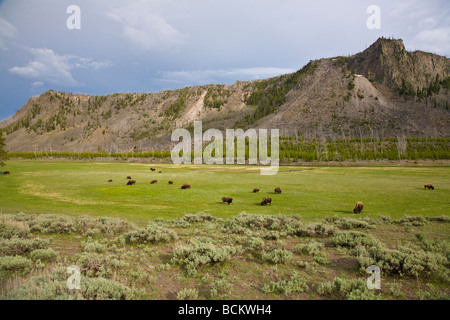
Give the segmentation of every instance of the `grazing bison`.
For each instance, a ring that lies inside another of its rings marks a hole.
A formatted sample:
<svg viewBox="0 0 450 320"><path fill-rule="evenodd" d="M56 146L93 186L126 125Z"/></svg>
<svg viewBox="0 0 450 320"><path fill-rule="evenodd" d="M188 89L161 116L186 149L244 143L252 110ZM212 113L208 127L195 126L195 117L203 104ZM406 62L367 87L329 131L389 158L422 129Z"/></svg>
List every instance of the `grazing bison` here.
<svg viewBox="0 0 450 320"><path fill-rule="evenodd" d="M423 188L430 190L434 190L434 186L431 184L427 184L423 186L425 187Z"/></svg>
<svg viewBox="0 0 450 320"><path fill-rule="evenodd" d="M152 179L151 184L155 184L159 181L157 180L153 180Z"/></svg>
<svg viewBox="0 0 450 320"><path fill-rule="evenodd" d="M113 180L108 180L108 182L113 182Z"/></svg>
<svg viewBox="0 0 450 320"><path fill-rule="evenodd" d="M134 180L129 180L127 183L127 185L135 185L136 183L136 181Z"/></svg>
<svg viewBox="0 0 450 320"><path fill-rule="evenodd" d="M171 185L173 184L173 181L170 180L168 183Z"/></svg>
<svg viewBox="0 0 450 320"><path fill-rule="evenodd" d="M4 171L3 173L4 175L8 175L11 173L8 171Z"/></svg>
<svg viewBox="0 0 450 320"><path fill-rule="evenodd" d="M258 193L260 190L258 188L254 188L253 191L253 193Z"/></svg>
<svg viewBox="0 0 450 320"><path fill-rule="evenodd" d="M264 197L261 203L262 206L266 206L267 204L271 204L272 198L268 197Z"/></svg>
<svg viewBox="0 0 450 320"><path fill-rule="evenodd" d="M274 190L276 194L281 194L282 191L281 191L280 187L276 187L278 188L274 188L276 189Z"/></svg>
<svg viewBox="0 0 450 320"><path fill-rule="evenodd" d="M162 173L162 171L157 172L160 173Z"/></svg>
<svg viewBox="0 0 450 320"><path fill-rule="evenodd" d="M152 171L156 171L156 169L152 168L149 169Z"/></svg>
<svg viewBox="0 0 450 320"><path fill-rule="evenodd" d="M131 176L127 176L127 179L130 180L132 179Z"/></svg>
<svg viewBox="0 0 450 320"><path fill-rule="evenodd" d="M183 189L188 189L192 187L188 184L182 184L184 185L180 188Z"/></svg>
<svg viewBox="0 0 450 320"><path fill-rule="evenodd" d="M355 208L353 210L355 214L358 214L362 212L363 208L363 203L361 202L357 202Z"/></svg>
<svg viewBox="0 0 450 320"><path fill-rule="evenodd" d="M224 203L228 203L229 206L232 202L233 200L233 198L229 197L222 197L222 202Z"/></svg>

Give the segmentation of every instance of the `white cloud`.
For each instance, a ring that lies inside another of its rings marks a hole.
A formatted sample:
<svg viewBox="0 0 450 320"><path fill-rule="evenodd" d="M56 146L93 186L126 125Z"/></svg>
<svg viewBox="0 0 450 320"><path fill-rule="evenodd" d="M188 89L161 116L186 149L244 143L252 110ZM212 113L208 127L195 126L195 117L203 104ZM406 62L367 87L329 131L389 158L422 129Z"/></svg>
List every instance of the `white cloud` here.
<svg viewBox="0 0 450 320"><path fill-rule="evenodd" d="M122 28L121 35L136 46L148 50L162 50L176 48L184 42L184 36L164 18L161 14L157 12L153 3L148 1L136 1L132 2L127 2L125 6L116 7L107 12L108 17L120 23Z"/></svg>
<svg viewBox="0 0 450 320"><path fill-rule="evenodd" d="M8 70L12 73L30 79L38 79L37 83L44 81L52 84L68 86L75 86L80 84L73 78L71 71L72 69L77 68L94 69L95 70L109 66L109 64L104 62L98 62L94 61L90 58L82 58L70 55L60 55L54 52L53 50L45 48L33 48L29 50L35 58L25 66L21 67L16 66Z"/></svg>
<svg viewBox="0 0 450 320"><path fill-rule="evenodd" d="M32 85L33 88L38 88L43 86L44 84L44 82L40 81L35 81L37 82L33 82Z"/></svg>
<svg viewBox="0 0 450 320"><path fill-rule="evenodd" d="M8 49L6 43L9 39L13 38L17 35L17 31L16 27L3 18L0 18L0 50L4 51Z"/></svg>
<svg viewBox="0 0 450 320"><path fill-rule="evenodd" d="M421 31L416 37L416 43L422 50L434 52L443 55L448 55L450 52L450 27L445 27L441 28L438 28L426 30Z"/></svg>

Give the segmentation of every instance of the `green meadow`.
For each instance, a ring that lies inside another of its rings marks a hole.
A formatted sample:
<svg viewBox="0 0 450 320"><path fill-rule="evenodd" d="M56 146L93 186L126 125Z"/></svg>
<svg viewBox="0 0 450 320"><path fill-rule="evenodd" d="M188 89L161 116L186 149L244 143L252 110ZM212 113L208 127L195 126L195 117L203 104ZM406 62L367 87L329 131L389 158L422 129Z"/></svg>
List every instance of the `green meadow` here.
<svg viewBox="0 0 450 320"><path fill-rule="evenodd" d="M173 219L201 212L224 218L232 217L244 212L251 214L268 214L299 215L308 220L320 219L331 216L354 217L353 208L357 201L364 202L363 216L387 215L397 219L405 216L437 216L448 215L450 211L450 167L425 167L280 167L279 173L273 176L262 176L257 166L224 166L156 164L120 162L56 161L25 161L13 160L3 170L11 171L10 175L0 176L0 213L56 214L118 217L137 222L142 222L155 218ZM260 202L266 196L272 197L272 205L261 207ZM223 204L221 199L224 195L234 198L231 205ZM127 186L127 175L138 182L135 186ZM436 190L426 190L422 187L427 183L432 183ZM273 194L276 187L282 188L282 194ZM190 184L192 189L182 190L181 185ZM260 188L260 193L252 193L253 188ZM158 180L157 184L151 184L151 180ZM155 172L150 171L151 167L156 168ZM173 181L173 185L168 184L169 179Z"/></svg>

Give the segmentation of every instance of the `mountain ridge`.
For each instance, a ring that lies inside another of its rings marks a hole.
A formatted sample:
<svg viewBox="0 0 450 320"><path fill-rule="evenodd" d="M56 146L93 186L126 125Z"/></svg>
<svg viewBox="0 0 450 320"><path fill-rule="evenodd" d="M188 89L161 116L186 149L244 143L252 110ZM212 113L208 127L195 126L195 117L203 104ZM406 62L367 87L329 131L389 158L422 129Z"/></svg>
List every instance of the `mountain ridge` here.
<svg viewBox="0 0 450 320"><path fill-rule="evenodd" d="M175 128L182 127L191 129L193 120L202 120L204 129L249 128L279 128L282 135L300 135L307 138L338 139L353 137L393 137L397 136L418 137L450 137L449 89L450 59L430 53L419 51L407 52L402 40L380 38L366 50L347 57L337 57L314 60L296 72L272 78L254 81L238 81L232 85L213 85L197 86L154 93L117 93L105 96L94 96L61 92L50 90L37 97L33 97L12 117L0 123L0 127L7 133L6 140L9 152L27 152L47 150L66 152L91 152L102 151L115 152L165 150L171 145L170 134Z"/></svg>

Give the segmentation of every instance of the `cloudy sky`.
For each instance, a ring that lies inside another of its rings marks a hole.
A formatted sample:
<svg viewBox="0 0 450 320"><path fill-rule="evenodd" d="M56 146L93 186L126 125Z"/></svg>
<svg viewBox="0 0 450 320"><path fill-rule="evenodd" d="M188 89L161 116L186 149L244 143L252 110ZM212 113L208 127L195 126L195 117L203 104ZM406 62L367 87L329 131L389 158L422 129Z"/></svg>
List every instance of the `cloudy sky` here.
<svg viewBox="0 0 450 320"><path fill-rule="evenodd" d="M315 0L118 0L0 0L0 120L12 115L30 98L50 89L99 95L117 92L153 92L211 83L231 84L238 80L248 80L264 78L291 72L299 69L311 59L353 54L366 49L380 36L402 38L408 50L424 50L450 57L450 1L446 0L387 0ZM371 15L367 10L370 5L377 5L381 11L381 29L369 29L366 24ZM72 4L80 8L80 29L69 29L67 25L77 25L72 12L67 10Z"/></svg>

